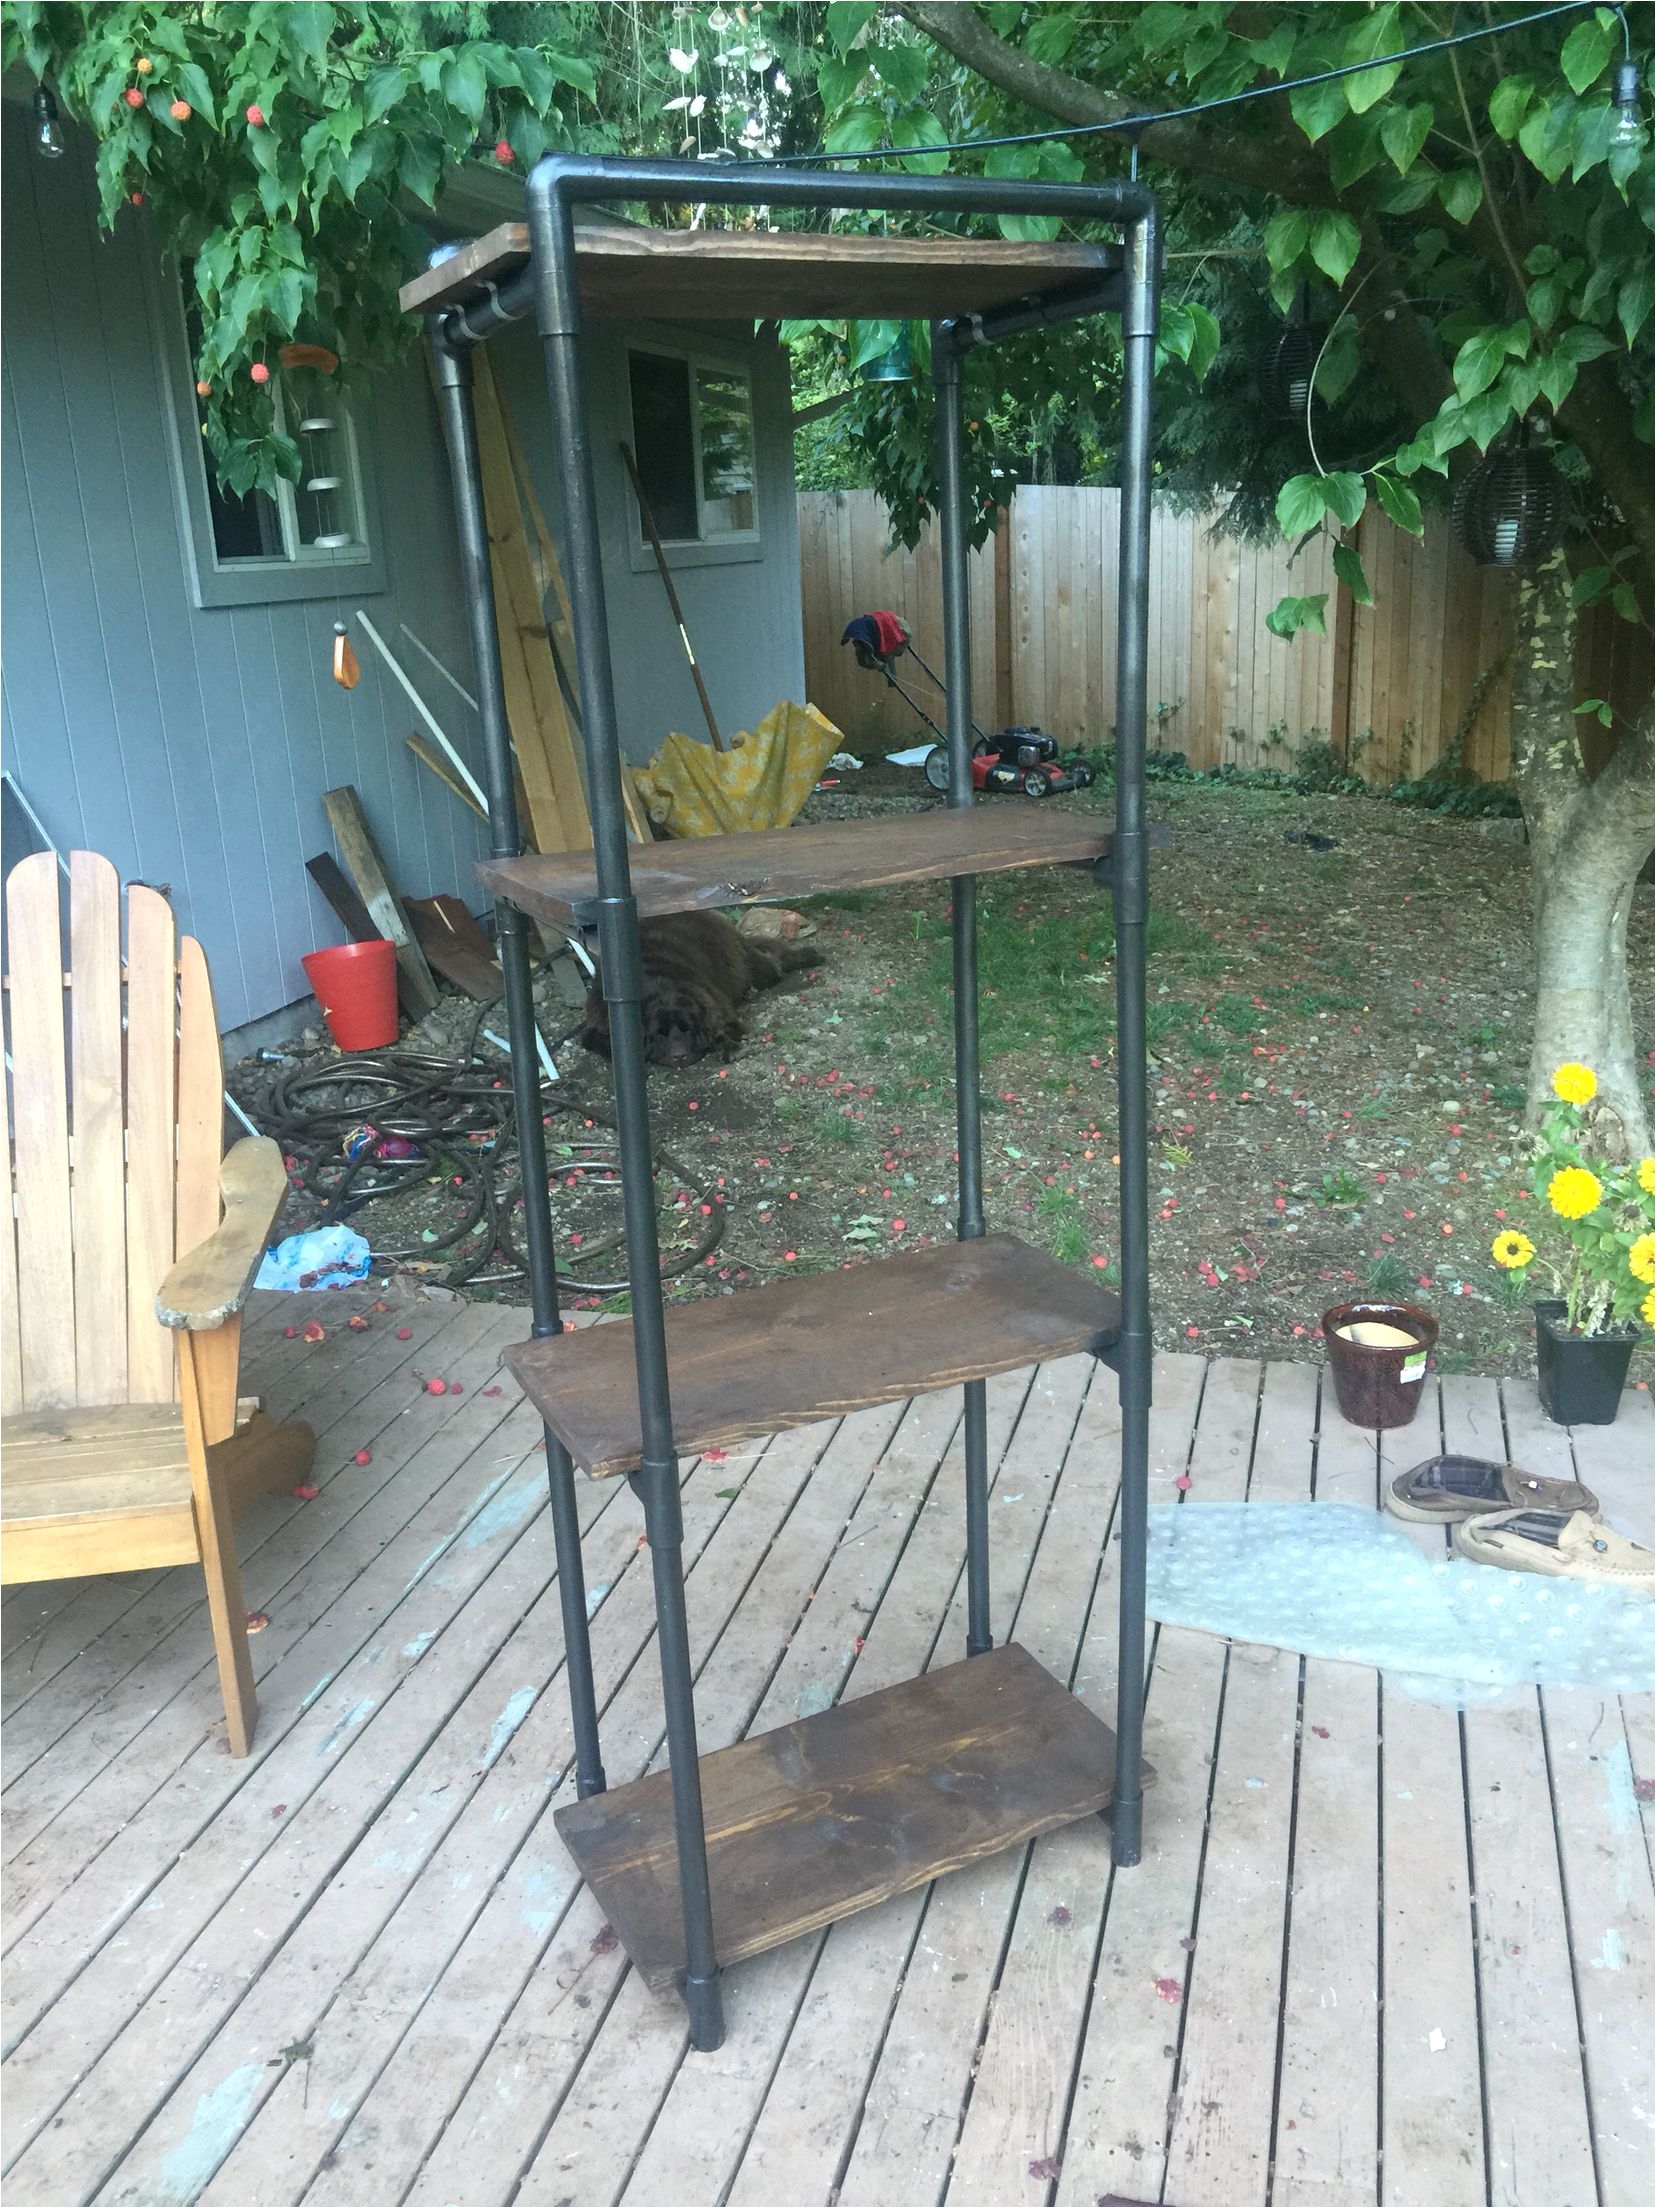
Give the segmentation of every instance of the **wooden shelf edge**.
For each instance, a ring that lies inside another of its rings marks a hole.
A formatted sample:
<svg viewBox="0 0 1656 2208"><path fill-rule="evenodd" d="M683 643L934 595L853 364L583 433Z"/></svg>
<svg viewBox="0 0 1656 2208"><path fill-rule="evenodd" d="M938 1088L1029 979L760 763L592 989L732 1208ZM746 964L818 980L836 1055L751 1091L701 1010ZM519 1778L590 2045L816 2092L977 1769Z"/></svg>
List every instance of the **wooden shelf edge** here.
<svg viewBox="0 0 1656 2208"><path fill-rule="evenodd" d="M832 1708L700 1758L717 1954L721 1964L738 1962L1109 1806L1114 1786L1115 1733L1021 1647L1011 1644ZM653 1991L668 1990L685 1966L669 1773L661 1772L558 1810L554 1822L635 1966ZM1101 1833L1101 1876L1109 1844Z"/></svg>

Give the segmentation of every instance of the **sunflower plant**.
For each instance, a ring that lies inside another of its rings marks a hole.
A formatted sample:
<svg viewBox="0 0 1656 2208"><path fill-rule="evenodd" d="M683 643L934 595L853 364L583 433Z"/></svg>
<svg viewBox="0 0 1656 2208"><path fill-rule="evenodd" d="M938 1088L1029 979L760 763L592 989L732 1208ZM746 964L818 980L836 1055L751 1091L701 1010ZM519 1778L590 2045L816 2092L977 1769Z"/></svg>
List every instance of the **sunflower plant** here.
<svg viewBox="0 0 1656 2208"><path fill-rule="evenodd" d="M1586 1336L1627 1330L1636 1323L1651 1329L1656 1317L1656 1158L1618 1167L1587 1163L1582 1147L1588 1107L1598 1092L1596 1075L1587 1065L1567 1062L1556 1069L1552 1083L1554 1098L1536 1137L1535 1199L1547 1207L1549 1252L1542 1253L1524 1232L1508 1227L1495 1237L1491 1250L1496 1265L1523 1277L1537 1266L1565 1304L1567 1329Z"/></svg>

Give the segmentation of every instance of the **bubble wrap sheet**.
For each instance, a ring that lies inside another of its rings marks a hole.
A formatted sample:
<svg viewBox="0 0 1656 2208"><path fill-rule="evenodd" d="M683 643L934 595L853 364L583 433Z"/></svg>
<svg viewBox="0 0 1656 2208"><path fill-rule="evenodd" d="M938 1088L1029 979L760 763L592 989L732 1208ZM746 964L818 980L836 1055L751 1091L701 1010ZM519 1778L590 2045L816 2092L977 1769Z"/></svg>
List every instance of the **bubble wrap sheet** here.
<svg viewBox="0 0 1656 2208"><path fill-rule="evenodd" d="M1402 1528L1372 1510L1337 1503L1188 1504L1151 1510L1147 1611L1160 1622L1384 1670L1391 1684L1423 1699L1456 1704L1487 1703L1524 1684L1583 1685L1605 1692L1649 1691L1653 1683L1652 1603L1623 1589L1504 1571L1446 1555L1441 1561L1423 1554Z"/></svg>

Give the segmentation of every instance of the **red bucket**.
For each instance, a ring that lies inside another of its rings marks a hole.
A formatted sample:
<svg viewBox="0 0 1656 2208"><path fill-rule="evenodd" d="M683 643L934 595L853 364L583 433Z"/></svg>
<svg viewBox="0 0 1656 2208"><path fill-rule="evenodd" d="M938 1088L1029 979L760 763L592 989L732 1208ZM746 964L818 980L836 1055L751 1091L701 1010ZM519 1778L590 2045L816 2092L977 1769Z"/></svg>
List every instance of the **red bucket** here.
<svg viewBox="0 0 1656 2208"><path fill-rule="evenodd" d="M395 945L390 940L378 939L323 949L304 956L302 962L335 1043L343 1051L369 1050L395 1044L398 1036Z"/></svg>

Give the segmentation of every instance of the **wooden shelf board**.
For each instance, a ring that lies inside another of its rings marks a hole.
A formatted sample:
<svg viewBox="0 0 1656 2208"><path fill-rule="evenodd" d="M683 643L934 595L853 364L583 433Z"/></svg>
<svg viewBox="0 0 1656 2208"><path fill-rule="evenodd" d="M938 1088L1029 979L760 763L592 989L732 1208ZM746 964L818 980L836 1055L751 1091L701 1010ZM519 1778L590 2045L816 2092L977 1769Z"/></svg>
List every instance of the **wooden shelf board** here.
<svg viewBox="0 0 1656 2208"><path fill-rule="evenodd" d="M654 843L629 850L631 884L641 917L724 907L967 874L987 874L1042 865L1093 862L1109 854L1113 839L1109 820L1052 810L1047 802L1007 799L956 810L942 806L928 813ZM479 862L476 872L491 894L565 930L575 926L575 906L597 895L593 853L587 850Z"/></svg>
<svg viewBox="0 0 1656 2208"><path fill-rule="evenodd" d="M1106 1807L1113 1792L1115 1737L1109 1728L1021 1648L1011 1643L736 1744L700 1760L716 1950L721 1965L749 1957ZM554 1822L635 1966L653 1991L671 1987L686 1967L669 1772L665 1771L558 1810ZM1099 1831L1099 1878L1106 1874L1109 1841Z"/></svg>
<svg viewBox="0 0 1656 2208"><path fill-rule="evenodd" d="M981 312L1023 300L1089 290L1121 262L1119 249L1086 244L789 232L684 230L583 223L577 229L577 272L582 306L589 315L762 320L797 316L926 318ZM530 256L527 225L508 221L409 282L398 295L406 313L425 313L466 301L519 272Z"/></svg>
<svg viewBox="0 0 1656 2208"><path fill-rule="evenodd" d="M1008 1234L996 1234L668 1308L665 1317L674 1442L682 1456L1082 1351L1102 1354L1112 1346L1120 1324L1120 1301L1109 1289ZM504 1361L578 1466L600 1478L637 1469L642 1451L632 1322L617 1321L512 1347Z"/></svg>

